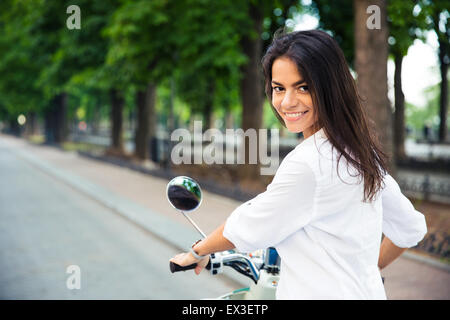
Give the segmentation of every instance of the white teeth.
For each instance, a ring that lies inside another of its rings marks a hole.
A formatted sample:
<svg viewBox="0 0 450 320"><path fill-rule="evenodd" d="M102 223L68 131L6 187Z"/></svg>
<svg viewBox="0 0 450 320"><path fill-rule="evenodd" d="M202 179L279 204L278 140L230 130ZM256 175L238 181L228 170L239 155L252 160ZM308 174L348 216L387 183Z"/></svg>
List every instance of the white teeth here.
<svg viewBox="0 0 450 320"><path fill-rule="evenodd" d="M286 113L284 114L288 117L297 117L305 113L306 112L299 112L297 113Z"/></svg>

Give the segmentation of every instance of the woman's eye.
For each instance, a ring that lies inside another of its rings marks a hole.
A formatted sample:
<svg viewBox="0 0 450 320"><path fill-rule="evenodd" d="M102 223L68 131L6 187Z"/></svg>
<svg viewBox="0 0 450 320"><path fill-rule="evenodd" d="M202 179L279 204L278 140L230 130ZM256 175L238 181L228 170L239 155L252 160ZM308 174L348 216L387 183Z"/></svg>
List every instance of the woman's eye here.
<svg viewBox="0 0 450 320"><path fill-rule="evenodd" d="M298 90L303 93L309 92L308 91L308 86L305 85L303 86L298 87ZM280 92L284 90L284 88L279 86L275 86L277 87L272 87L273 91L278 92Z"/></svg>
<svg viewBox="0 0 450 320"><path fill-rule="evenodd" d="M277 87L273 87L273 90L276 92L280 92L283 88L278 86Z"/></svg>
<svg viewBox="0 0 450 320"><path fill-rule="evenodd" d="M308 86L301 86L297 89L299 89L299 91L304 92L308 92Z"/></svg>

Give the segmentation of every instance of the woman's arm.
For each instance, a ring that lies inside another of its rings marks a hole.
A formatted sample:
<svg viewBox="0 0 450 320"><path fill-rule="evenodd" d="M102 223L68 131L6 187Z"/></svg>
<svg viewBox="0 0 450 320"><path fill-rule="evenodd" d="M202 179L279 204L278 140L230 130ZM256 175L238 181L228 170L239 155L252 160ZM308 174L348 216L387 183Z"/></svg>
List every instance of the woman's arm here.
<svg viewBox="0 0 450 320"><path fill-rule="evenodd" d="M230 250L236 247L230 241L223 236L223 231L226 223L224 223L204 239L195 245L193 249L197 254L202 255L208 255L216 252Z"/></svg>
<svg viewBox="0 0 450 320"><path fill-rule="evenodd" d="M390 175L386 175L384 179L385 187L382 191L382 205L383 213L382 232L390 241L386 240L387 249L391 247L390 243L392 242L398 248L409 248L414 246L423 239L427 231L426 221L424 215L416 210L409 199L404 195L403 195L399 186L395 180ZM395 249L389 249L388 251L390 252Z"/></svg>
<svg viewBox="0 0 450 320"><path fill-rule="evenodd" d="M271 183L264 192L252 199L242 204L234 210L224 223L194 247L194 252L199 255L208 255L212 253L236 248L239 252L250 252L263 248L274 246L309 223L312 219L316 183L314 173L309 165L299 159L300 154L292 153L284 159ZM183 267L197 262L198 266L195 270L197 274L207 265L207 258L197 261L192 253L182 253L169 260ZM301 201L295 201L301 195Z"/></svg>
<svg viewBox="0 0 450 320"><path fill-rule="evenodd" d="M408 249L406 248L402 248L395 245L390 239L385 236L381 244L379 257L378 264L379 269L381 270L391 263L392 262L397 258L405 251Z"/></svg>

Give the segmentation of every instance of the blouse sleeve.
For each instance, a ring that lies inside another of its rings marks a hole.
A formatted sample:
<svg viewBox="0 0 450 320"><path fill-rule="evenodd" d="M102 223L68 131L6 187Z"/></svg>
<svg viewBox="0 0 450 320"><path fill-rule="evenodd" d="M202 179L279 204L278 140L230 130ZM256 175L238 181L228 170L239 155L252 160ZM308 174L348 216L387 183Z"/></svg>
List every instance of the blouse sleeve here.
<svg viewBox="0 0 450 320"><path fill-rule="evenodd" d="M385 187L382 191L383 223L382 222L383 233L397 246L403 248L409 248L414 246L423 239L427 231L426 221L423 214L415 210L415 209L411 203L402 193L397 183L390 175L386 175L384 180L385 184Z"/></svg>
<svg viewBox="0 0 450 320"><path fill-rule="evenodd" d="M289 236L306 225L311 221L313 213L313 202L316 186L315 176L311 168L306 164L292 157L286 157L279 167L271 183L263 193L237 207L227 219L224 229L223 236L233 243L237 250L243 252L249 252L275 246Z"/></svg>

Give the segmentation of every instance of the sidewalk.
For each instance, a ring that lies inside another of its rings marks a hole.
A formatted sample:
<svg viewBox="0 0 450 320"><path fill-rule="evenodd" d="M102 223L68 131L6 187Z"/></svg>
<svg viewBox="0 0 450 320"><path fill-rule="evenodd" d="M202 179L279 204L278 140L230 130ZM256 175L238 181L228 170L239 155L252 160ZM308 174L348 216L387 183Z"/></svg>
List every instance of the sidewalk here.
<svg viewBox="0 0 450 320"><path fill-rule="evenodd" d="M23 140L0 134L0 144L9 146L32 165L61 180L121 214L167 241L181 250L185 250L199 236L182 215L178 214L167 202L165 191L168 180L147 175L121 167L93 160L52 147L33 145ZM438 263L438 268L427 263L427 258L420 262L413 253L408 252L383 271L383 276L387 278L385 284L388 297L392 299L450 299L450 271ZM240 202L205 191L202 206L191 216L205 233L209 233L222 223ZM225 274L242 285L248 285L250 280L230 270Z"/></svg>

